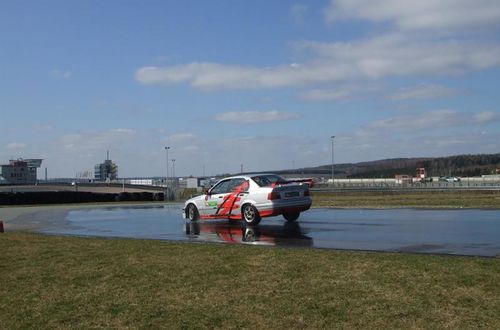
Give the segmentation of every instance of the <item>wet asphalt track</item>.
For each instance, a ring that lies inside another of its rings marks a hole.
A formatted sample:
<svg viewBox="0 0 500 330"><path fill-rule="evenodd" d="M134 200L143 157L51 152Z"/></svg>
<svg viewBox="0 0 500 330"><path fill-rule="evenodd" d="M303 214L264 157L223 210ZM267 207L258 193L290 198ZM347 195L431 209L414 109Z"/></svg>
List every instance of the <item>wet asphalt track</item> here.
<svg viewBox="0 0 500 330"><path fill-rule="evenodd" d="M258 226L248 227L237 221L231 222L224 220L189 222L182 219L180 212L181 205L156 206L100 207L69 210L44 214L43 210L26 218L20 217L11 224L37 222L36 230L44 233L83 236L118 237L173 240L178 241L196 241L260 245L360 250L443 254L500 257L500 210L425 210L403 209L375 210L361 209L312 209L302 214L298 222L294 224L286 223L282 217L265 218ZM50 221L43 220L50 216Z"/></svg>

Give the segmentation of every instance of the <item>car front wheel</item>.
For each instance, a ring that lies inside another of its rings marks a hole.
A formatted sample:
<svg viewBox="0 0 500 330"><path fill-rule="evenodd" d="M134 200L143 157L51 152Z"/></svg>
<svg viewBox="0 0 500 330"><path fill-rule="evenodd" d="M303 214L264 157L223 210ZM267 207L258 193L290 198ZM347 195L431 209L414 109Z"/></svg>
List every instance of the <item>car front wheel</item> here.
<svg viewBox="0 0 500 330"><path fill-rule="evenodd" d="M242 217L245 223L249 225L256 225L260 222L261 218L258 211L254 206L250 204L247 204L243 206L242 213Z"/></svg>
<svg viewBox="0 0 500 330"><path fill-rule="evenodd" d="M299 218L300 214L300 212L295 212L291 213L284 213L283 216L288 222L294 222Z"/></svg>
<svg viewBox="0 0 500 330"><path fill-rule="evenodd" d="M192 221L198 220L199 219L199 215L197 207L193 204L189 204L187 208L187 210L186 214L188 219Z"/></svg>

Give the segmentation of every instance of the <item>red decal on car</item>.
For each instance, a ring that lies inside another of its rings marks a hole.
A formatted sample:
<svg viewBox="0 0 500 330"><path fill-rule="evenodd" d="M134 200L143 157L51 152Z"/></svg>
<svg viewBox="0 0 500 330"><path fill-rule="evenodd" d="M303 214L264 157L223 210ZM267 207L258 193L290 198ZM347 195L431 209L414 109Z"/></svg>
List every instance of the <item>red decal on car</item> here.
<svg viewBox="0 0 500 330"><path fill-rule="evenodd" d="M233 191L225 197L222 203L218 205L218 208L215 214L217 217L221 217L226 216L230 217L232 216L231 212L239 206L234 203L241 201L240 194L248 189L249 184L247 180L240 185L236 187Z"/></svg>

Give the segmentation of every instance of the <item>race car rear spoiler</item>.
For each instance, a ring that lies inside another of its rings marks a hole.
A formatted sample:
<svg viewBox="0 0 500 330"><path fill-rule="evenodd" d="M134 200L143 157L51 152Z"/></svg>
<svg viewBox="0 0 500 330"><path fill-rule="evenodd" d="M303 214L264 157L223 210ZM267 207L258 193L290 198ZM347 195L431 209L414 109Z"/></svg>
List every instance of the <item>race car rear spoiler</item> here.
<svg viewBox="0 0 500 330"><path fill-rule="evenodd" d="M287 180L289 184L290 183L305 183L309 185L309 187L313 187L314 186L314 182L313 179L309 179L305 178L303 179L291 179Z"/></svg>

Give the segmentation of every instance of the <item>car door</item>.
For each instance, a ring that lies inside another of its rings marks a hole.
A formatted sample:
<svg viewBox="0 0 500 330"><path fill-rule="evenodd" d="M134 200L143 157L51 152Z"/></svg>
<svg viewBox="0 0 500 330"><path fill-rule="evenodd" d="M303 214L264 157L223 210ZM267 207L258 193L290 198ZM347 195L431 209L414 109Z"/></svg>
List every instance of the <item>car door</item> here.
<svg viewBox="0 0 500 330"><path fill-rule="evenodd" d="M206 211L205 215L212 217L227 217L232 214L239 214L239 206L238 199L242 192L248 191L248 182L242 178L234 178L222 181L212 188L206 198Z"/></svg>
<svg viewBox="0 0 500 330"><path fill-rule="evenodd" d="M220 204L223 202L225 197L229 194L231 181L230 178L226 180L222 180L209 190L209 192L206 196L203 210L200 212L204 215L213 217L217 215L216 214Z"/></svg>
<svg viewBox="0 0 500 330"><path fill-rule="evenodd" d="M233 216L241 214L241 205L246 196L248 192L249 186L249 181L243 178L233 178L228 188L230 191L228 196L224 200L224 204L220 211L219 209L219 214L226 216Z"/></svg>

